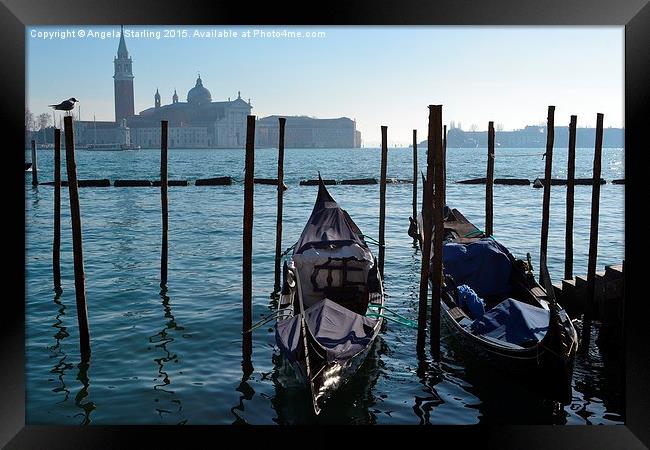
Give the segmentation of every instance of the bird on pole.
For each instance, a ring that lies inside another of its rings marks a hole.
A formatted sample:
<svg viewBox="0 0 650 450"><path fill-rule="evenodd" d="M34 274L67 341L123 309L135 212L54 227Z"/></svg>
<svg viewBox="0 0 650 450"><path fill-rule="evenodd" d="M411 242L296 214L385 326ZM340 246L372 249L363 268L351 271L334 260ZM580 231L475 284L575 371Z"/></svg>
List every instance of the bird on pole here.
<svg viewBox="0 0 650 450"><path fill-rule="evenodd" d="M65 100L58 104L54 105L47 105L53 108L55 110L67 111L69 115L69 113L74 107L76 102L80 102L78 100L73 97L66 100Z"/></svg>

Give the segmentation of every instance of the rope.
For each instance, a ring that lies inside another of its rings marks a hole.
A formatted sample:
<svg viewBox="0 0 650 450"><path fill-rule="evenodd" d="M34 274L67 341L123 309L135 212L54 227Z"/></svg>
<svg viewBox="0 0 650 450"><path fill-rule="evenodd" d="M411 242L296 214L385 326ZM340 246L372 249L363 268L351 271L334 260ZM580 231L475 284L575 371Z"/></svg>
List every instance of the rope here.
<svg viewBox="0 0 650 450"><path fill-rule="evenodd" d="M408 318L385 306L370 304L368 306L369 308L374 307L379 309L383 309L406 321L411 322L412 322L412 320Z"/></svg>
<svg viewBox="0 0 650 450"><path fill-rule="evenodd" d="M273 319L276 319L279 314L280 313L284 311L277 311L270 316L264 317L259 321L254 324L249 330L243 331L242 330L242 334L244 334L252 331L258 328L267 323Z"/></svg>
<svg viewBox="0 0 650 450"><path fill-rule="evenodd" d="M475 230L465 234L463 237L471 237L475 236L479 234L484 234L484 231L479 229Z"/></svg>
<svg viewBox="0 0 650 450"><path fill-rule="evenodd" d="M294 249L294 248L297 243L298 242L296 242L279 255L277 259L282 259L282 257L286 256L290 251Z"/></svg>
<svg viewBox="0 0 650 450"><path fill-rule="evenodd" d="M376 240L369 236L368 236L361 233L358 235L364 239L364 240L366 239L370 240L370 242L381 247L386 247L385 244L383 245Z"/></svg>
<svg viewBox="0 0 650 450"><path fill-rule="evenodd" d="M384 319L393 321L400 324L414 329L418 329L418 325L411 321L408 321L411 323L403 322L400 320L390 317L375 313L368 313L367 312L366 317L373 317L384 318Z"/></svg>

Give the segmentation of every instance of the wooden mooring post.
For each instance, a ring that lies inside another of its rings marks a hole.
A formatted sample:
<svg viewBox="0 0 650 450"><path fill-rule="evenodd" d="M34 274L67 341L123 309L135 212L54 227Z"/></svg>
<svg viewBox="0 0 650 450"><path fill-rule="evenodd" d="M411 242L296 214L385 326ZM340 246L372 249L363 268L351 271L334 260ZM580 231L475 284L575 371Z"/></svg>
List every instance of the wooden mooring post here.
<svg viewBox="0 0 650 450"><path fill-rule="evenodd" d="M52 259L53 263L53 272L54 288L57 293L62 293L61 283L60 266L60 243L61 221L60 215L61 209L61 136L60 129L56 128L54 130L54 228L53 255Z"/></svg>
<svg viewBox="0 0 650 450"><path fill-rule="evenodd" d="M595 284L597 256L599 217L600 185L599 181L601 174L602 144L603 140L603 114L598 112L597 117L595 144L595 149L593 167L593 177L591 207L591 213L590 234L588 264L587 281L587 292L585 310L583 318L582 337L582 350L586 352L589 347L591 330L591 320L593 316L595 304Z"/></svg>
<svg viewBox="0 0 650 450"><path fill-rule="evenodd" d="M162 219L162 237L161 260L161 277L160 286L163 291L166 291L168 275L168 120L161 120L161 153L160 168Z"/></svg>
<svg viewBox="0 0 650 450"><path fill-rule="evenodd" d="M433 146L435 170L434 175L435 188L433 192L434 205L433 210L433 256L431 274L432 296L432 304L430 320L430 342L432 355L435 360L440 360L440 303L442 287L442 254L444 227L443 219L444 195L444 170L442 132L442 105L433 105Z"/></svg>
<svg viewBox="0 0 650 450"><path fill-rule="evenodd" d="M569 280L573 278L573 233L574 211L575 164L575 155L576 135L577 115L572 115L570 119L569 131L568 154L567 181L566 204L566 218L565 241L565 256L564 279Z"/></svg>
<svg viewBox="0 0 650 450"><path fill-rule="evenodd" d="M413 182L412 205L412 216L413 220L417 221L417 188L418 168L417 151L418 153L417 144L417 130L413 130Z"/></svg>
<svg viewBox="0 0 650 450"><path fill-rule="evenodd" d="M446 172L446 162L447 140L447 125L444 125L443 129L442 146L442 180L443 178L442 193L443 205L446 205L446 179L447 181Z"/></svg>
<svg viewBox="0 0 650 450"><path fill-rule="evenodd" d="M76 305L79 330L81 359L86 362L89 359L91 351L90 346L90 337L87 313L84 266L83 261L82 237L79 198L75 156L73 121L72 116L65 116L64 121L65 144L66 150L66 161L70 202L72 235L73 239L73 252Z"/></svg>
<svg viewBox="0 0 650 450"><path fill-rule="evenodd" d="M555 106L548 106L547 127L547 137L545 157L545 176L543 198L542 220L541 231L540 256L540 269L542 265L542 255L547 254L548 237L550 214L550 196L551 186L552 164L552 157L554 138L554 116Z"/></svg>
<svg viewBox="0 0 650 450"><path fill-rule="evenodd" d="M419 292L417 349L418 357L422 358L424 355L424 349L426 338L427 312L429 281L431 248L432 242L431 238L433 221L432 217L433 201L434 165L433 136L433 106L429 106L428 140L427 157L427 175L423 182L422 207L422 227L423 241L421 244L421 268Z"/></svg>
<svg viewBox="0 0 650 450"><path fill-rule="evenodd" d="M380 191L379 243L379 255L378 268L383 280L384 277L385 245L385 204L386 188L387 166L387 126L381 126L381 136L382 140L381 155Z"/></svg>
<svg viewBox="0 0 650 450"><path fill-rule="evenodd" d="M253 219L254 177L254 151L255 119L255 115L247 115L247 125L245 163L244 200L243 227L243 321L242 325L243 337L243 355L244 361L250 361L252 354L252 245Z"/></svg>
<svg viewBox="0 0 650 450"><path fill-rule="evenodd" d="M493 235L493 186L494 180L495 144L494 122L489 120L488 129L488 143L487 166L486 191L485 206L485 233L488 237Z"/></svg>
<svg viewBox="0 0 650 450"><path fill-rule="evenodd" d="M282 246L282 225L283 203L283 194L284 190L283 185L284 148L284 141L286 118L281 117L279 120L278 166L277 176L278 180L277 195L276 235L275 256L275 272L274 295L281 291L281 279L280 274Z"/></svg>
<svg viewBox="0 0 650 450"><path fill-rule="evenodd" d="M38 185L37 162L37 157L36 144L35 140L31 140L31 148L32 170L32 186L36 186Z"/></svg>

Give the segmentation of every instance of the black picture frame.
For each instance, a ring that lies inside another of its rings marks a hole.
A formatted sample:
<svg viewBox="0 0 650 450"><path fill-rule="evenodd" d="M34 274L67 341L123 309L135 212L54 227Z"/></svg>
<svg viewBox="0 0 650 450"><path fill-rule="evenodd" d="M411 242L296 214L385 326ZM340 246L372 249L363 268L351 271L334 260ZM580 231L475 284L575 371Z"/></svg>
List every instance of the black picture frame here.
<svg viewBox="0 0 650 450"><path fill-rule="evenodd" d="M25 101L25 26L63 24L270 24L343 25L347 24L408 25L625 25L625 233L626 359L625 426L441 426L424 429L415 427L375 427L369 432L373 440L380 440L387 433L404 432L412 439L424 438L429 445L437 445L443 437L447 445L461 446L478 445L497 448L544 448L635 449L650 446L650 416L648 331L649 303L643 282L644 259L633 237L644 236L641 217L636 217L647 201L644 189L643 152L650 150L645 129L650 119L650 8L647 0L604 1L570 0L510 0L466 2L450 0L425 3L416 0L384 1L271 2L259 3L216 0L196 2L125 0L82 1L78 0L3 0L0 9L0 33L2 37L2 118L3 154L8 160L10 193L4 196L5 204L11 205L5 215L4 266L7 276L2 304L0 388L3 394L0 403L0 444L12 448L126 448L132 446L169 447L176 445L196 447L200 441L211 447L219 444L217 433L227 432L236 440L279 438L291 439L295 432L264 427L253 433L234 427L97 426L85 427L48 426L25 426L25 351L24 314L25 285L14 281L25 279L24 237L25 233L25 181L20 180L24 134L22 112ZM57 70L73 69L76 62L72 54ZM412 433L428 433L421 437Z"/></svg>

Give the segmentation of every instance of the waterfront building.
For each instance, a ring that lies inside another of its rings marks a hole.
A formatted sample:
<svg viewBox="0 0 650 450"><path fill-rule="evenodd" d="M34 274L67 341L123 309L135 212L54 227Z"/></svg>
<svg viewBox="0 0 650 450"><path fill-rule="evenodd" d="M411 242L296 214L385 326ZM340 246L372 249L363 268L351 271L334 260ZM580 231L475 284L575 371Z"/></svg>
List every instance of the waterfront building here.
<svg viewBox="0 0 650 450"><path fill-rule="evenodd" d="M160 94L157 89L154 98L154 106L142 111L137 115L128 118L128 126L132 129L133 143L144 148L159 146L160 136L153 136L155 129L160 135L160 120L169 120L169 148L244 148L246 136L246 118L251 113L252 107L250 100L244 102L240 92L235 100L213 102L211 92L203 85L203 81L199 75L194 86L188 92L186 102L180 102L175 89L172 98L172 103L162 106Z"/></svg>
<svg viewBox="0 0 650 450"><path fill-rule="evenodd" d="M304 116L287 116L285 131L285 147L290 148L359 148L361 144L361 134L356 128L356 122L346 117L327 119L320 119ZM277 147L279 136L279 123L278 118L285 116L272 115L258 120L256 124L256 145L262 147Z"/></svg>
<svg viewBox="0 0 650 450"><path fill-rule="evenodd" d="M122 30L114 63L115 122L75 121L75 141L81 146L112 144L120 146L138 146L142 148L159 148L161 120L169 121L168 136L168 148L245 148L247 116L252 113L251 99L243 100L239 91L235 100L213 101L212 94L199 74L193 87L187 91L186 101L181 102L175 88L169 104L163 104L163 94L156 88L153 98L153 105L135 114L133 61L129 54ZM319 119L303 116L287 117L285 145L289 147L324 148L357 148L361 146L361 134L356 128L356 122L346 117L331 119ZM276 147L278 142L278 116L270 116L258 120L256 127L256 142L258 146Z"/></svg>

